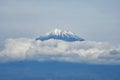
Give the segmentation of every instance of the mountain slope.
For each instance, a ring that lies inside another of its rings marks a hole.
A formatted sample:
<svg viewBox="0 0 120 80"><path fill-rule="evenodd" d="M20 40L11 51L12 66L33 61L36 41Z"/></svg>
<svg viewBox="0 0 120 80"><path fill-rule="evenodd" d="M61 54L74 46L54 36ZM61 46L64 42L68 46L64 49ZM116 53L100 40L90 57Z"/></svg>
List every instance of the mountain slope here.
<svg viewBox="0 0 120 80"><path fill-rule="evenodd" d="M41 36L38 38L35 39L37 40L41 40L42 41L52 39L61 40L73 42L71 41L84 41L84 39L77 36L73 33L67 30L54 29L54 30L50 32L43 36Z"/></svg>

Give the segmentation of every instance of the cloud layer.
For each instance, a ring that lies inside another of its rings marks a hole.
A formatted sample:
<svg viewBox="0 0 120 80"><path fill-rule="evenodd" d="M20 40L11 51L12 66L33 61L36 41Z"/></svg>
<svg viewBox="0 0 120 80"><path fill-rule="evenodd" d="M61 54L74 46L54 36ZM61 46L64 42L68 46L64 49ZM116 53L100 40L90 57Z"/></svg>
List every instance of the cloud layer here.
<svg viewBox="0 0 120 80"><path fill-rule="evenodd" d="M20 38L16 39L7 39L5 42L4 48L0 50L0 62L18 61L25 60L30 60L47 61L61 61L74 62L83 63L100 64L120 64L120 46L118 45L113 45L109 43L100 42L92 41L88 41L78 42L80 41L72 42L67 42L59 40L54 40L40 41L36 41L32 39L24 38Z"/></svg>

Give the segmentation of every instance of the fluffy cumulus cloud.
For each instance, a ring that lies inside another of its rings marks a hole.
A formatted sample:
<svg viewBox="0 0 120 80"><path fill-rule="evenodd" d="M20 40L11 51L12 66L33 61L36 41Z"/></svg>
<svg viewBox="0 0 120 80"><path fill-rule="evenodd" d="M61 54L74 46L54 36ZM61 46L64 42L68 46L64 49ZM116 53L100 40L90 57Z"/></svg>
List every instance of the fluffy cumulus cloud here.
<svg viewBox="0 0 120 80"><path fill-rule="evenodd" d="M9 39L5 41L5 43L4 48L0 50L0 62L18 61L29 60L46 61L60 61L73 62L82 63L99 64L120 64L120 46L118 45L113 45L109 43L100 42L92 41L85 41L79 42L81 41L72 42L68 42L60 40L53 40L41 41L37 40L37 41L33 39L24 38L20 38L18 39Z"/></svg>

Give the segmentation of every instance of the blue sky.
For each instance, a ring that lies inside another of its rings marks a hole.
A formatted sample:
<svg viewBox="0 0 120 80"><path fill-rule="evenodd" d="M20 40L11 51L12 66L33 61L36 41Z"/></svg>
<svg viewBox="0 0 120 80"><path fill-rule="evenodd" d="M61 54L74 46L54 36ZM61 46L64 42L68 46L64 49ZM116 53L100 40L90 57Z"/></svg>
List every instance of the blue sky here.
<svg viewBox="0 0 120 80"><path fill-rule="evenodd" d="M70 30L80 36L88 40L92 40L109 42L113 43L118 44L120 40L119 34L120 34L120 9L120 1L118 0L0 0L0 42L4 41L5 39L10 38L26 37L35 38L47 32L52 29L57 28Z"/></svg>

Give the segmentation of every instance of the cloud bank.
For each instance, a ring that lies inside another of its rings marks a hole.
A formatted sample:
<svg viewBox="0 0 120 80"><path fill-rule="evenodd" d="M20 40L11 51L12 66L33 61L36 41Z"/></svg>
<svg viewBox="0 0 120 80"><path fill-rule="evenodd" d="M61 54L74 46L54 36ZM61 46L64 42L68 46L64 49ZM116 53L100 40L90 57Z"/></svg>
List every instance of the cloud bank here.
<svg viewBox="0 0 120 80"><path fill-rule="evenodd" d="M19 38L17 39L8 39L5 41L4 48L0 50L0 62L18 61L29 60L46 61L60 61L73 62L82 63L99 64L120 64L120 46L118 45L113 45L109 43L102 42L90 41L85 41L79 42L81 41L71 42L67 42L59 40L54 40L40 41L36 41L32 39L24 38Z"/></svg>

